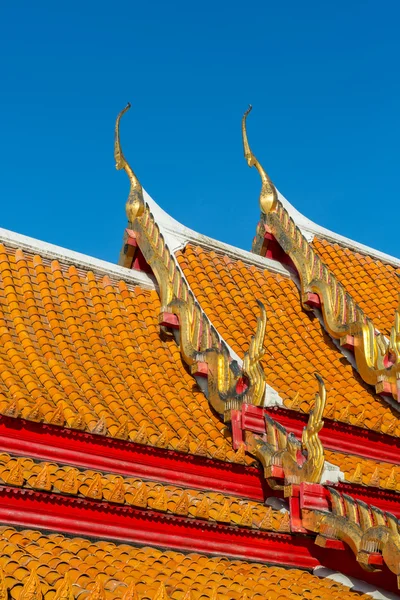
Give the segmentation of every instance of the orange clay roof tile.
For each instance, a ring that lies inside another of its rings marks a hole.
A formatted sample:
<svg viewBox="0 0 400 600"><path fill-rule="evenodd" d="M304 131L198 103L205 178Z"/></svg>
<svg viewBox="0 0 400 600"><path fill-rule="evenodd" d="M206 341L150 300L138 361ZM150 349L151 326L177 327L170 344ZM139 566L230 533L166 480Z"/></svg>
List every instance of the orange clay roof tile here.
<svg viewBox="0 0 400 600"><path fill-rule="evenodd" d="M363 310L373 321L375 326L383 333L388 335L394 323L394 316L398 303L399 281L396 275L400 273L400 269L396 268L377 259L366 256L352 250L316 237L312 243L314 249L329 268Z"/></svg>
<svg viewBox="0 0 400 600"><path fill-rule="evenodd" d="M42 593L44 600L72 597L112 600L139 598L143 600L241 600L246 597L253 600L268 598L272 600L308 598L312 600L338 600L367 599L365 595L353 592L343 585L329 579L320 579L305 571L277 567L218 557L212 558L193 553L187 555L173 551L163 551L147 547L139 548L128 545L102 541L95 542L84 538L69 538L59 534L46 534L33 530L18 531L10 527L1 527L0 532L0 569L4 576L4 584L11 598L23 597L22 590L35 587L39 598Z"/></svg>
<svg viewBox="0 0 400 600"><path fill-rule="evenodd" d="M182 363L179 350L172 338L160 339L158 319L160 307L157 293L131 287L123 282L115 283L108 278L99 279L90 272L86 272L22 252L8 249L0 244L0 413L92 431L100 434L135 439L138 435L146 443L177 448L183 436L189 434L191 439L187 447L191 451L207 441L209 456L213 455L224 438L225 427L212 412L204 395L196 386ZM228 447L225 460L235 460L235 453ZM167 429L167 444L161 434L163 428Z"/></svg>
<svg viewBox="0 0 400 600"><path fill-rule="evenodd" d="M290 408L297 394L300 398L299 408L307 413L313 402L315 391L313 383L315 370L321 373L326 382L328 394L326 415L345 422L381 431L393 420L393 411L361 379L330 339L317 319L302 309L298 289L292 280L242 263L234 259L220 256L213 252L189 245L178 253L178 259L196 297L202 298L202 308L220 333L238 355L243 357L248 348L250 336L255 331L259 309L255 300L260 299L266 307L268 320L264 345L266 350L262 363L268 382L281 396L285 405ZM213 288L216 280L222 281L229 277L233 285L224 285L226 293L215 302L207 292L211 280L207 274L213 272ZM400 422L392 426L391 435L400 435ZM202 279L192 276L196 269L201 270L203 274ZM243 296L250 288L251 292L243 305ZM364 420L360 424L360 414Z"/></svg>

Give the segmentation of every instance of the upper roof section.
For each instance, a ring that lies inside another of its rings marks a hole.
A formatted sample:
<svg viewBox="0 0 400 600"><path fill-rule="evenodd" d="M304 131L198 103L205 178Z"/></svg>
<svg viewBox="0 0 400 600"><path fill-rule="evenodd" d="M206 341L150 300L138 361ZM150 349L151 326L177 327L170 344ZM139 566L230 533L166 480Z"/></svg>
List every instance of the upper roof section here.
<svg viewBox="0 0 400 600"><path fill-rule="evenodd" d="M147 275L112 265L7 233L2 237L7 244L0 244L0 414L82 430L161 447L212 456L225 443L224 426L211 411L207 401L182 362L178 347L171 336L160 337L158 318L161 304L153 280ZM219 458L234 459L235 453L230 449ZM9 245L20 246L16 250Z"/></svg>

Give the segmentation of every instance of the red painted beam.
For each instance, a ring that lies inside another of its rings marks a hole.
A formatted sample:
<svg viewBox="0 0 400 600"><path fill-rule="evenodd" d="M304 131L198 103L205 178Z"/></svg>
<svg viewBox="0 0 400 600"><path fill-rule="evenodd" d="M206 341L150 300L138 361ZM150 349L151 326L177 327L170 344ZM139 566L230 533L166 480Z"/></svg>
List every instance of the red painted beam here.
<svg viewBox="0 0 400 600"><path fill-rule="evenodd" d="M357 563L350 549L338 550L326 549L315 545L313 537L300 535L295 536L258 531L162 514L155 512L86 499L81 499L49 493L0 486L0 522L21 527L35 528L97 538L128 542L140 545L148 545L207 554L307 569L324 566L365 581L381 588L396 592L396 577L384 566L380 573L368 573Z"/></svg>
<svg viewBox="0 0 400 600"><path fill-rule="evenodd" d="M29 457L124 475L156 480L197 489L206 489L241 496L255 500L263 501L265 497L275 495L268 487L259 469L172 451L160 449L125 441L45 424L38 424L34 422L0 416L0 450Z"/></svg>

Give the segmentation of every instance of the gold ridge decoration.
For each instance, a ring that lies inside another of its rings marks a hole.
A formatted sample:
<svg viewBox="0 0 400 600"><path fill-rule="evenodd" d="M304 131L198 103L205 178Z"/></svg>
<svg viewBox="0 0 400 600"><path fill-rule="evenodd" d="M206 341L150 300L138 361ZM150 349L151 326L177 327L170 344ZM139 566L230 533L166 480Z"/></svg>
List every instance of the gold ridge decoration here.
<svg viewBox="0 0 400 600"><path fill-rule="evenodd" d="M324 465L324 449L318 433L323 427L323 414L326 402L326 390L323 380L319 375L315 374L318 382L319 390L315 397L315 404L313 409L310 413L307 425L303 430L301 443L292 433L287 433L285 429L266 414L265 418L266 424L266 441L252 432L246 431L246 439L248 451L252 453L263 464L265 476L273 489L283 489L284 485L276 481L282 471L285 485L298 484L303 482L320 483Z"/></svg>
<svg viewBox="0 0 400 600"><path fill-rule="evenodd" d="M130 181L130 191L126 206L126 212L128 220L130 226L134 219L142 213L144 208L143 191L142 187L134 172L126 160L122 151L120 141L120 121L122 116L131 108L131 104L129 102L124 109L119 113L116 120L115 131L114 154L117 170L125 169Z"/></svg>
<svg viewBox="0 0 400 600"><path fill-rule="evenodd" d="M299 274L301 290L301 300L305 310L312 310L307 303L310 294L317 294L320 301L325 328L329 334L343 345L348 343L349 339L353 339L355 360L359 374L366 383L375 386L377 392L391 393L396 400L400 401L398 382L400 375L400 302L396 314L389 340L377 331L372 321L366 315L313 249L278 198L276 190L268 176L251 151L248 141L246 129L247 110L242 121L242 129L245 157L249 165L257 168L262 181L262 190L260 198L261 217L253 245L252 251L260 255L266 226L270 230L280 245L293 262ZM274 195L270 189L271 185L275 191Z"/></svg>
<svg viewBox="0 0 400 600"><path fill-rule="evenodd" d="M229 350L198 304L184 277L176 259L169 249L149 208L146 204L142 215L133 221L131 229L135 233L137 242L147 262L151 267L158 283L162 311L176 315L179 320L179 341L182 357L193 373L196 373L198 362L206 362L208 370L208 399L213 408L220 414L229 417L229 410L238 406L243 402L260 405L264 397L265 387L265 378L259 363L262 353L262 346L265 334L266 318L265 310L260 303L261 313L258 323L256 333L250 345L249 352L245 355L243 370L230 356ZM241 378L249 378L249 385L246 391L238 393L236 388Z"/></svg>
<svg viewBox="0 0 400 600"><path fill-rule="evenodd" d="M250 149L247 136L246 125L247 116L252 111L252 107L250 104L242 119L242 134L245 158L250 168L254 166L260 174L262 185L261 191L259 199L261 209L264 213L268 213L275 208L278 199L276 189L265 170L263 168Z"/></svg>
<svg viewBox="0 0 400 600"><path fill-rule="evenodd" d="M264 342L267 320L266 310L261 301L257 300L257 303L260 309L260 315L257 321L257 326L255 335L251 339L248 352L245 355L243 365L243 370L251 382L253 387L252 404L259 405L263 403L266 381L265 374L260 362L265 352L264 347Z"/></svg>
<svg viewBox="0 0 400 600"><path fill-rule="evenodd" d="M369 571L379 570L370 559L371 555L381 554L383 560L391 571L397 576L398 585L400 589L400 545L399 522L392 514L384 512L377 508L355 499L332 488L328 488L330 493L332 512L326 512L315 510L303 511L302 520L304 527L318 534L315 542L321 546L326 546L329 539L339 540L347 544L356 556L357 560L363 568Z"/></svg>
<svg viewBox="0 0 400 600"><path fill-rule="evenodd" d="M127 204L127 212L130 230L135 234L136 240L145 259L152 269L158 283L162 308L162 312L168 312L176 315L179 320L179 341L182 357L194 374L199 362L207 363L208 373L208 399L213 408L219 413L229 419L230 409L238 407L242 401L256 405L261 405L264 397L265 387L265 377L260 365L266 322L265 308L259 303L261 311L256 333L250 344L249 352L245 355L243 369L231 358L227 347L200 307L186 281L175 257L168 248L148 205L144 203L142 186L125 159L120 146L119 128L121 116L131 107L129 103L117 116L115 131L115 157L117 169L124 169L131 180L131 189ZM238 393L237 388L239 380L248 379L248 387L244 392ZM122 256L119 263L126 264Z"/></svg>

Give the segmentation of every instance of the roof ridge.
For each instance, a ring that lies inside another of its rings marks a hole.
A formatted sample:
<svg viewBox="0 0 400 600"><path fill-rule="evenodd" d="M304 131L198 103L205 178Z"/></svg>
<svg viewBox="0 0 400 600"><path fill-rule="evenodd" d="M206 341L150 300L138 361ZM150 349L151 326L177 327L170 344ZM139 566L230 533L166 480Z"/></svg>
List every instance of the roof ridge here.
<svg viewBox="0 0 400 600"><path fill-rule="evenodd" d="M400 267L400 259L391 255L378 250L374 248L332 231L314 222L299 211L288 201L286 197L277 190L278 198L293 219L307 240L311 242L315 236L366 255L373 257L397 267Z"/></svg>
<svg viewBox="0 0 400 600"><path fill-rule="evenodd" d="M376 328L371 318L367 316L314 249L279 198L268 213L262 213L253 245L254 252L261 252L266 230L270 231L284 251L289 256L298 271L302 305L307 311L321 312L325 329L332 339L338 341L342 347L349 348L354 352L355 366L361 377L367 384L374 385L377 393L384 393L386 397L391 395L398 400L396 371L400 364L400 357L396 344L396 322L393 326L390 341ZM391 404L399 410L397 402Z"/></svg>

